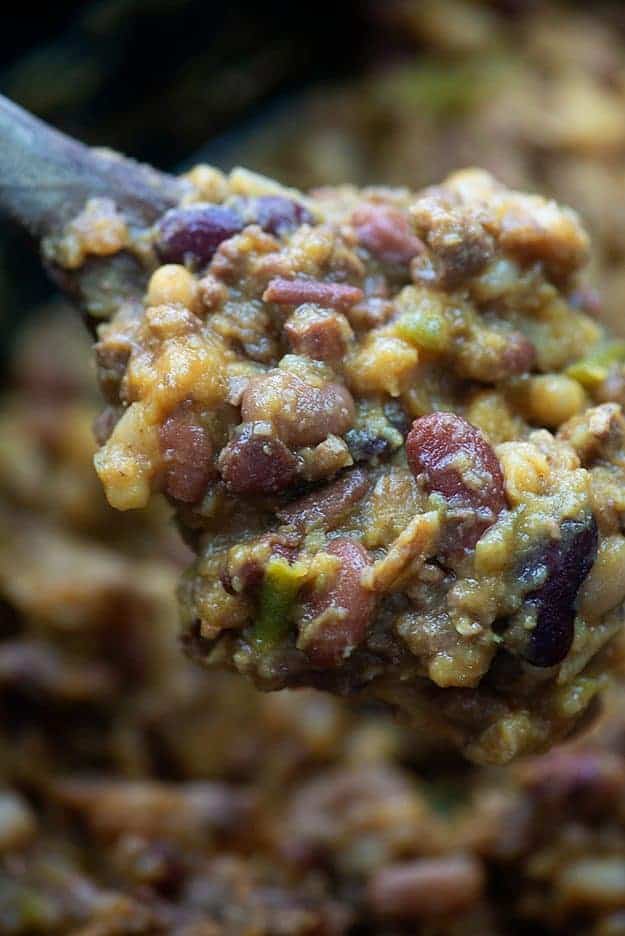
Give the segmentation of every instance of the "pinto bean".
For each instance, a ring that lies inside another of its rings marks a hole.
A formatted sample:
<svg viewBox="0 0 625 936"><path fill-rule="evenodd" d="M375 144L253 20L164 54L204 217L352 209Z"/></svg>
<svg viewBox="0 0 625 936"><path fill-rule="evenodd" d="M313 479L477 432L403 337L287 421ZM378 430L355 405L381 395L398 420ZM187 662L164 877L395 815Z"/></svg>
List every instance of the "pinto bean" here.
<svg viewBox="0 0 625 936"><path fill-rule="evenodd" d="M364 298L362 289L347 284L319 282L300 279L290 280L279 277L271 280L263 295L263 301L286 305L300 305L307 302L316 303L321 306L339 309L348 308Z"/></svg>
<svg viewBox="0 0 625 936"><path fill-rule="evenodd" d="M478 860L471 856L459 854L435 858L425 858L381 868L371 879L369 887L369 901L375 913L381 917L402 920L417 920L429 917L456 913L468 909L480 899L484 885L484 872Z"/></svg>
<svg viewBox="0 0 625 936"><path fill-rule="evenodd" d="M416 236L408 218L403 212L391 206L378 204L370 204L357 209L352 216L352 221L359 243L384 263L393 264L406 264L425 249L422 241Z"/></svg>
<svg viewBox="0 0 625 936"><path fill-rule="evenodd" d="M341 436L355 421L355 404L349 391L341 384L329 383L322 387L315 387L292 374L278 370L274 370L252 379L243 394L241 405L242 417L245 422L267 421L272 424L278 437L288 445L296 447L316 445L332 434Z"/></svg>
<svg viewBox="0 0 625 936"><path fill-rule="evenodd" d="M443 495L452 510L468 511L470 515L455 532L453 549L470 550L486 530L492 525L506 505L502 470L494 451L480 430L458 415L448 412L437 412L420 418L414 422L406 441L406 451L409 465L413 473L429 493L434 492Z"/></svg>
<svg viewBox="0 0 625 936"><path fill-rule="evenodd" d="M332 530L339 524L347 512L367 493L371 483L366 471L357 468L352 470L328 485L305 496L278 510L276 515L285 524L300 528L320 526L327 530Z"/></svg>
<svg viewBox="0 0 625 936"><path fill-rule="evenodd" d="M361 545L348 539L336 539L327 548L327 553L340 559L340 565L332 581L320 592L313 593L310 597L300 629L298 646L305 650L314 665L324 667L339 666L363 640L374 609L374 598L371 592L363 587L361 580L363 571L371 565L369 555Z"/></svg>
<svg viewBox="0 0 625 936"><path fill-rule="evenodd" d="M213 442L207 429L199 421L191 401L184 401L165 420L159 431L159 442L165 466L164 491L171 497L184 503L195 503L201 499L211 478L216 474L213 462Z"/></svg>
<svg viewBox="0 0 625 936"><path fill-rule="evenodd" d="M297 471L297 459L282 441L274 436L270 425L262 422L243 423L238 433L220 453L218 464L219 470L227 488L233 493L248 495L259 494L273 494L288 488L295 478Z"/></svg>

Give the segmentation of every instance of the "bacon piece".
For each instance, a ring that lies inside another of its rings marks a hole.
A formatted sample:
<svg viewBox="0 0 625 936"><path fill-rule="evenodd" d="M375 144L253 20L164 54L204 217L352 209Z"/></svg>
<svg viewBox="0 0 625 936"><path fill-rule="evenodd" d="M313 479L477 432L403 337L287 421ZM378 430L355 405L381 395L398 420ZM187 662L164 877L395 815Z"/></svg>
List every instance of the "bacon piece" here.
<svg viewBox="0 0 625 936"><path fill-rule="evenodd" d="M364 298L362 289L346 284L321 282L300 279L290 280L282 278L276 278L271 280L263 295L263 301L286 305L299 305L307 302L316 303L321 306L339 309L348 308Z"/></svg>

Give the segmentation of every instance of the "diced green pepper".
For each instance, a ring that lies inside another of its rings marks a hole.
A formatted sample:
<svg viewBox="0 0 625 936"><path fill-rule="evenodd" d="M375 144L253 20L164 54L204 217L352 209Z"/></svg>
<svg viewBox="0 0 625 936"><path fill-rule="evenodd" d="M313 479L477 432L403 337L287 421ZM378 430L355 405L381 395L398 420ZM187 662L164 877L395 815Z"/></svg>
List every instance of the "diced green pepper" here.
<svg viewBox="0 0 625 936"><path fill-rule="evenodd" d="M567 375L576 380L589 390L596 387L606 379L611 365L625 360L625 340L614 340L602 343L585 357L580 359L569 366L566 371Z"/></svg>
<svg viewBox="0 0 625 936"><path fill-rule="evenodd" d="M300 563L289 564L283 557L271 557L266 565L264 579L261 588L258 616L254 628L254 639L260 648L270 647L278 643L287 634L290 618L298 591L306 574L306 568Z"/></svg>
<svg viewBox="0 0 625 936"><path fill-rule="evenodd" d="M447 347L449 340L449 326L444 316L435 309L424 306L418 306L404 313L396 322L396 331L401 338L427 350L435 352L441 352Z"/></svg>

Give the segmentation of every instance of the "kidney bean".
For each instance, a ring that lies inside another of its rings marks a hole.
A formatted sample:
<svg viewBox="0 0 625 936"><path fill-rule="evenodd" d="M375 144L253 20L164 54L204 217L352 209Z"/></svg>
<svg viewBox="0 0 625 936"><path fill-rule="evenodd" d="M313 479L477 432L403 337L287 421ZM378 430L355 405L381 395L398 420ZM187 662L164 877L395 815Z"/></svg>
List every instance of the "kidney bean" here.
<svg viewBox="0 0 625 936"><path fill-rule="evenodd" d="M242 199L236 206L248 223L256 223L265 231L279 237L284 236L303 224L312 224L314 220L307 208L295 200L278 195L268 195L252 198Z"/></svg>
<svg viewBox="0 0 625 936"><path fill-rule="evenodd" d="M521 566L519 576L521 581L531 581L546 568L548 576L541 586L527 595L525 605L535 612L536 622L534 629L530 631L524 657L535 666L546 667L554 666L565 658L571 646L574 636L575 602L579 589L589 572L596 558L598 547L598 534L596 521L591 514L581 519L566 520L562 523L560 538L548 541L533 551Z"/></svg>
<svg viewBox="0 0 625 936"><path fill-rule="evenodd" d="M195 503L201 499L211 478L215 475L213 460L213 442L207 429L199 423L191 401L184 401L165 420L159 430L159 443L165 466L164 483L164 492L176 500L186 503Z"/></svg>
<svg viewBox="0 0 625 936"><path fill-rule="evenodd" d="M296 447L316 445L326 439L329 434L342 435L355 421L355 405L351 394L342 384L329 383L321 387L315 387L296 376L285 371L273 370L250 381L243 394L241 404L242 417L245 422L262 421L271 422L278 437L290 445Z"/></svg>
<svg viewBox="0 0 625 936"><path fill-rule="evenodd" d="M409 465L414 475L424 486L427 492L442 494L451 508L472 511L473 515L467 523L463 521L454 546L464 551L473 548L482 535L495 521L506 505L502 470L495 452L480 430L458 415L448 412L438 412L416 419L406 439L406 452Z"/></svg>
<svg viewBox="0 0 625 936"><path fill-rule="evenodd" d="M277 493L289 487L296 477L297 469L297 460L293 454L281 440L272 435L270 425L262 423L244 423L239 429L238 433L221 451L218 462L219 470L228 490L234 493L248 495Z"/></svg>
<svg viewBox="0 0 625 936"><path fill-rule="evenodd" d="M182 263L189 262L199 265L206 264L211 259L220 243L242 230L244 223L241 217L231 209L222 205L202 204L168 211L160 221L157 227L157 235L156 248L162 260L169 263Z"/></svg>
<svg viewBox="0 0 625 936"><path fill-rule="evenodd" d="M308 302L331 308L342 309L348 308L364 298L363 289L346 284L331 283L300 279L289 280L280 277L271 280L263 295L263 301L287 305L298 305Z"/></svg>
<svg viewBox="0 0 625 936"><path fill-rule="evenodd" d="M583 750L557 748L545 755L530 761L521 768L521 779L524 787L531 793L533 801L549 810L574 808L577 815L599 814L610 808L622 795L625 788L625 764L621 756L606 750Z"/></svg>
<svg viewBox="0 0 625 936"><path fill-rule="evenodd" d="M361 583L362 572L372 564L368 554L360 544L347 539L335 539L328 546L326 551L340 560L340 565L333 579L324 591L311 594L306 608L304 620L300 625L300 643L313 664L324 668L339 666L363 640L374 609L374 596Z"/></svg>
<svg viewBox="0 0 625 936"><path fill-rule="evenodd" d="M430 917L457 913L468 909L480 899L484 886L484 871L479 861L472 856L460 854L418 859L381 868L372 877L369 887L369 901L375 913L381 917L399 920L418 920Z"/></svg>
<svg viewBox="0 0 625 936"><path fill-rule="evenodd" d="M353 469L328 485L305 496L280 509L276 513L282 523L303 528L319 525L326 530L334 529L350 509L367 493L371 482L366 472L361 469Z"/></svg>
<svg viewBox="0 0 625 936"><path fill-rule="evenodd" d="M370 204L357 209L352 216L352 221L359 243L384 263L393 264L405 264L424 250L424 245L414 232L407 216L401 211L391 206L378 204Z"/></svg>

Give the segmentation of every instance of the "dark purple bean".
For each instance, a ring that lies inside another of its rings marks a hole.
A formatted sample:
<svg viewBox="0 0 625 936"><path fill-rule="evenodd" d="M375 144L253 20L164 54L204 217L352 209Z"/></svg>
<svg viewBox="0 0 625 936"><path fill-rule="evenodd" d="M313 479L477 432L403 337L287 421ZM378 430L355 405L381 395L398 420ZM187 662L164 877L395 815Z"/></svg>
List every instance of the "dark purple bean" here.
<svg viewBox="0 0 625 936"><path fill-rule="evenodd" d="M394 448L390 440L366 428L356 428L348 430L345 434L344 438L352 458L355 463L376 461L390 456Z"/></svg>
<svg viewBox="0 0 625 936"><path fill-rule="evenodd" d="M529 635L527 646L523 655L532 665L543 667L554 666L565 658L571 646L574 635L575 602L579 589L589 572L596 557L598 545L598 534L596 522L592 514L579 519L563 521L560 538L549 541L532 552L520 568L519 575L521 583L529 583L546 574L545 582L526 596L525 607L535 614L536 625Z"/></svg>
<svg viewBox="0 0 625 936"><path fill-rule="evenodd" d="M245 423L239 429L237 434L219 454L219 470L228 489L234 493L247 495L276 493L285 489L295 480L297 469L297 460L293 454L281 440L272 435L270 427L261 423Z"/></svg>
<svg viewBox="0 0 625 936"><path fill-rule="evenodd" d="M242 200L236 207L248 223L256 223L265 231L280 237L284 236L303 224L312 224L314 220L310 213L304 205L286 197L277 195L266 195Z"/></svg>
<svg viewBox="0 0 625 936"><path fill-rule="evenodd" d="M210 261L221 242L241 231L244 226L244 220L231 209L222 205L202 204L168 211L158 223L156 248L163 261L173 263L190 263L196 265L204 265Z"/></svg>

